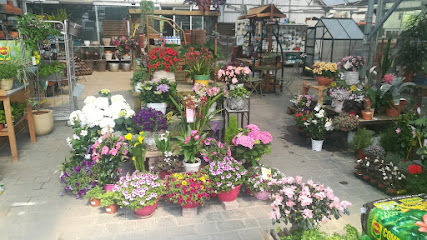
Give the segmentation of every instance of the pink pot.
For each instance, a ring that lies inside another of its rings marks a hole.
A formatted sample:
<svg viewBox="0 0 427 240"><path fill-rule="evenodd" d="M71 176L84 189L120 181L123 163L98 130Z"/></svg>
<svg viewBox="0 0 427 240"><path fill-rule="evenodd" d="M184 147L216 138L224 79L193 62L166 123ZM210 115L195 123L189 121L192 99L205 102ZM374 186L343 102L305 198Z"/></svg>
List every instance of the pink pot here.
<svg viewBox="0 0 427 240"><path fill-rule="evenodd" d="M196 203L190 202L182 206L184 208L195 208L201 205L199 204L201 203Z"/></svg>
<svg viewBox="0 0 427 240"><path fill-rule="evenodd" d="M241 185L237 186L236 186L234 190L230 190L229 192L220 193L217 195L220 201L227 202L234 201L237 197L240 191L240 189Z"/></svg>
<svg viewBox="0 0 427 240"><path fill-rule="evenodd" d="M134 212L137 216L142 217L149 217L153 214L156 209L157 205L157 201L155 204L149 206L145 206L142 208L135 210Z"/></svg>
<svg viewBox="0 0 427 240"><path fill-rule="evenodd" d="M104 191L107 191L105 192L110 191L110 193L113 189L115 185L113 184L106 184L104 187Z"/></svg>
<svg viewBox="0 0 427 240"><path fill-rule="evenodd" d="M270 198L270 193L266 191L261 191L256 193L255 192L254 196L256 199L261 200L269 200Z"/></svg>

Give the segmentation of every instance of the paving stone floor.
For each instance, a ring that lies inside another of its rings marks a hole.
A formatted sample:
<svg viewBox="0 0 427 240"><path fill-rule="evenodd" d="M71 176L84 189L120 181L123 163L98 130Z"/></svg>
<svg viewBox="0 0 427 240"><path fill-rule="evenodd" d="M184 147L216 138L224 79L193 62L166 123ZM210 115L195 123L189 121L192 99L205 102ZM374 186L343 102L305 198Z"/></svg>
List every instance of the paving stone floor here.
<svg viewBox="0 0 427 240"><path fill-rule="evenodd" d="M176 205L162 201L152 218L146 219L136 219L131 211L120 209L116 215L105 214L101 208L92 208L86 200L76 199L71 195L59 196L61 188L58 169L61 163L69 154L69 149L64 139L72 134L71 128L64 122L56 122L54 130L50 135L38 137L37 143L31 144L26 130L18 134L19 162L11 163L9 145L0 146L0 175L6 189L0 197L0 240L7 239L59 239L63 240L68 239L151 239L189 240L196 239L229 239L262 240L264 231L274 228L268 218L270 207L268 202L259 201L243 193L238 198L240 209L225 212L217 199L209 201L205 206L199 208L198 217L187 218L181 217L181 209ZM354 177L353 172L355 157L346 151L344 136L336 134L325 141L323 152L312 152L310 143L296 132L292 117L286 113L290 96L285 94L280 95L268 94L264 97L256 96L251 97L251 122L258 125L263 130L270 131L274 138L271 154L264 157L263 163L280 169L288 176L300 175L306 179L310 178L331 187L342 200L348 200L353 203L350 216L345 216L338 221L331 221L322 227L328 231L339 231L347 222L360 229L360 208L363 203L385 197L383 193ZM96 73L80 83L87 86L84 95L96 94L98 90L105 87L122 94L132 103L133 99L128 91L130 73L115 73L111 75L104 73ZM301 81L292 84L293 92L300 93Z"/></svg>

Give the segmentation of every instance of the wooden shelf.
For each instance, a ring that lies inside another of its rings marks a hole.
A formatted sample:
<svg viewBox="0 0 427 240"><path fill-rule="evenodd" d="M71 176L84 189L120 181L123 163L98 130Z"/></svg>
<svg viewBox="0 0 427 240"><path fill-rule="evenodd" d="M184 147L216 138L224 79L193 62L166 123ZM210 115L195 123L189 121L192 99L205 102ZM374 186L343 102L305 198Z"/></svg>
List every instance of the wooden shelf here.
<svg viewBox="0 0 427 240"><path fill-rule="evenodd" d="M199 16L216 17L221 15L219 11L204 11L206 12L200 11L178 10L154 10L154 15L166 15L185 16ZM141 10L139 9L129 9L129 13L132 15L141 15Z"/></svg>
<svg viewBox="0 0 427 240"><path fill-rule="evenodd" d="M0 129L0 136L8 136L8 127L4 127L1 131ZM15 127L19 124L23 122L27 117L27 115L24 115L24 116L19 119L19 120L14 122L14 127Z"/></svg>

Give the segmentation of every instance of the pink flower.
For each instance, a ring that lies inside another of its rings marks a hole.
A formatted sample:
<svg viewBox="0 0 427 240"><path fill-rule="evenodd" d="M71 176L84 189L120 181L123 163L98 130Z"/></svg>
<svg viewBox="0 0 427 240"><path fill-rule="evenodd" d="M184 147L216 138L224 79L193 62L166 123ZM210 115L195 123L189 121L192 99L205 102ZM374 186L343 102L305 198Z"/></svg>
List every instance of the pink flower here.
<svg viewBox="0 0 427 240"><path fill-rule="evenodd" d="M234 77L233 79L232 77L232 84L234 84L238 83L238 79Z"/></svg>
<svg viewBox="0 0 427 240"><path fill-rule="evenodd" d="M313 217L312 210L308 209L304 209L303 213L303 217L306 219L307 218L312 218Z"/></svg>
<svg viewBox="0 0 427 240"><path fill-rule="evenodd" d="M300 203L301 201L301 206L307 206L311 204L312 204L313 201L312 198L311 198L304 196L300 196L299 199Z"/></svg>
<svg viewBox="0 0 427 240"><path fill-rule="evenodd" d="M413 135L416 135L416 132L414 130L410 133Z"/></svg>
<svg viewBox="0 0 427 240"><path fill-rule="evenodd" d="M95 163L99 162L99 157L97 156L95 156L92 158L93 162L97 162Z"/></svg>
<svg viewBox="0 0 427 240"><path fill-rule="evenodd" d="M110 153L111 155L116 156L118 152L119 151L115 148L113 148L109 151L109 155Z"/></svg>
<svg viewBox="0 0 427 240"><path fill-rule="evenodd" d="M245 147L247 147L251 149L252 149L254 144L254 140L251 137L247 136L242 136L238 137L236 142L238 146L239 144Z"/></svg>
<svg viewBox="0 0 427 240"><path fill-rule="evenodd" d="M195 142L196 141L198 140L200 136L199 135L195 135L194 138Z"/></svg>
<svg viewBox="0 0 427 240"><path fill-rule="evenodd" d="M341 204L341 206L345 209L349 207L349 206L353 206L352 205L350 202L346 201L342 201Z"/></svg>
<svg viewBox="0 0 427 240"><path fill-rule="evenodd" d="M296 176L296 180L298 184L301 184L302 182L302 177L300 176Z"/></svg>
<svg viewBox="0 0 427 240"><path fill-rule="evenodd" d="M400 130L402 129L398 128L395 130L396 134L398 134L402 131Z"/></svg>
<svg viewBox="0 0 427 240"><path fill-rule="evenodd" d="M105 146L102 148L101 155L105 155L108 154L109 150L110 149L106 146Z"/></svg>
<svg viewBox="0 0 427 240"><path fill-rule="evenodd" d="M423 215L422 219L424 220L422 221L418 221L414 224L420 227L418 230L418 231L427 233L427 214L426 214L424 215Z"/></svg>
<svg viewBox="0 0 427 240"><path fill-rule="evenodd" d="M232 70L234 68L232 66L228 66L227 69L228 70Z"/></svg>
<svg viewBox="0 0 427 240"><path fill-rule="evenodd" d="M184 144L186 144L190 141L191 137L192 136L188 136L185 140Z"/></svg>
<svg viewBox="0 0 427 240"><path fill-rule="evenodd" d="M321 220L324 225L329 219L325 216L323 216L322 220Z"/></svg>
<svg viewBox="0 0 427 240"><path fill-rule="evenodd" d="M251 72L250 68L248 67L244 67L243 70L245 74L250 74Z"/></svg>
<svg viewBox="0 0 427 240"><path fill-rule="evenodd" d="M294 196L295 192L293 188L289 187L286 187L281 190L279 191L284 194L289 198L292 198Z"/></svg>
<svg viewBox="0 0 427 240"><path fill-rule="evenodd" d="M235 69L235 74L240 74L240 69L238 68Z"/></svg>
<svg viewBox="0 0 427 240"><path fill-rule="evenodd" d="M393 74L386 74L383 79L383 82L385 82L389 84L392 84L393 80L397 77Z"/></svg>
<svg viewBox="0 0 427 240"><path fill-rule="evenodd" d="M263 144L267 144L271 142L273 139L272 135L269 132L265 131L263 132L261 132L260 135L260 139Z"/></svg>
<svg viewBox="0 0 427 240"><path fill-rule="evenodd" d="M193 136L193 137L199 132L196 130L192 130L191 132L191 136Z"/></svg>
<svg viewBox="0 0 427 240"><path fill-rule="evenodd" d="M258 126L254 124L250 124L245 127L246 128L251 130L251 132L260 132L260 128Z"/></svg>
<svg viewBox="0 0 427 240"><path fill-rule="evenodd" d="M296 205L296 203L290 200L289 199L286 203L287 208L288 207L292 207Z"/></svg>

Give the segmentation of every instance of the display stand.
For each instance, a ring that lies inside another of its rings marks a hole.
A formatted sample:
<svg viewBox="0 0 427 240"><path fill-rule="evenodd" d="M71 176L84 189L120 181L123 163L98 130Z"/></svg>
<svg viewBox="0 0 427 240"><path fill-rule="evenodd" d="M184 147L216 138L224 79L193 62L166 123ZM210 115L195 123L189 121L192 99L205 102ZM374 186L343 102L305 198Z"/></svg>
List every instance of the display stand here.
<svg viewBox="0 0 427 240"><path fill-rule="evenodd" d="M36 143L36 138L33 119L32 110L31 106L27 105L26 108L26 114L21 119L17 119L14 124L12 117L12 112L10 104L11 101L24 102L29 98L29 93L24 85L17 88L7 91L0 89L0 102L4 102L3 103L6 119L7 127L0 131L0 136L6 136L9 138L9 142L11 151L12 160L17 163L18 159L18 154L16 142L15 130L15 126L25 120L27 120L31 143Z"/></svg>
<svg viewBox="0 0 427 240"><path fill-rule="evenodd" d="M239 110L232 110L228 105L224 103L224 125L227 126L230 118L230 115L234 114L237 118L239 124L240 121L240 125L237 127L242 128L250 123L250 98L247 98L247 109ZM247 124L245 126L245 119L247 122Z"/></svg>
<svg viewBox="0 0 427 240"><path fill-rule="evenodd" d="M308 94L309 89L313 89L317 90L318 98L318 103L323 103L324 94L324 90L328 88L330 86L322 86L320 85L316 82L312 82L304 81L303 84L302 90L302 94L304 95Z"/></svg>

